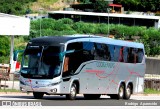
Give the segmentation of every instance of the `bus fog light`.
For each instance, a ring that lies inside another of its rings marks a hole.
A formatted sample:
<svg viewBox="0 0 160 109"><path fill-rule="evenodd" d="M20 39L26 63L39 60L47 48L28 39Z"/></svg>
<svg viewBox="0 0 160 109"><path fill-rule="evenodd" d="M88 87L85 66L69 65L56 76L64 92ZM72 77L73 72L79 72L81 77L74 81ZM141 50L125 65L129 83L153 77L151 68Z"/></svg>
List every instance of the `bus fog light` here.
<svg viewBox="0 0 160 109"><path fill-rule="evenodd" d="M49 90L54 93L58 92L57 91L57 89L56 88Z"/></svg>

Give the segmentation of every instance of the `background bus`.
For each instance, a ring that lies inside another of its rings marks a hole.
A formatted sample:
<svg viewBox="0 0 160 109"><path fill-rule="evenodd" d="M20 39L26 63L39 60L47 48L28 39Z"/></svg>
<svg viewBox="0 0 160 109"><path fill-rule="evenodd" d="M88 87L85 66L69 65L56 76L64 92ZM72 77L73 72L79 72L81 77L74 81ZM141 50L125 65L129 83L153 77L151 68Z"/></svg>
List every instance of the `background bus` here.
<svg viewBox="0 0 160 109"><path fill-rule="evenodd" d="M42 98L44 94L55 95L66 95L66 98L71 100L76 99L76 94L84 94L85 99L98 99L103 94L108 95L114 99L129 99L132 93L142 93L144 88L145 60L144 49L144 45L140 43L131 42L113 39L104 37L87 35L72 35L74 36L52 37L43 37L32 39L28 44L24 52L21 68L20 84L20 88L22 92L33 92L34 98Z"/></svg>

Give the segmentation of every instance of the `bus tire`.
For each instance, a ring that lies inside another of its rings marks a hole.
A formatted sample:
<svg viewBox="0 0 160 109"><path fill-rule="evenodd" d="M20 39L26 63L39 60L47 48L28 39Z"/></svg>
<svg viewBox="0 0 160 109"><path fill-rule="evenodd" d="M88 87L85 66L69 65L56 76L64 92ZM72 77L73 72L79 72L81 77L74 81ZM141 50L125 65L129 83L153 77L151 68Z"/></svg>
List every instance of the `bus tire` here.
<svg viewBox="0 0 160 109"><path fill-rule="evenodd" d="M44 95L44 93L42 92L33 92L33 95L35 99L42 99Z"/></svg>
<svg viewBox="0 0 160 109"><path fill-rule="evenodd" d="M125 90L124 99L127 99L127 101L130 97L132 92L131 85L128 85L126 89Z"/></svg>
<svg viewBox="0 0 160 109"><path fill-rule="evenodd" d="M117 99L123 99L124 98L125 90L123 89L125 89L123 84L121 84L118 91Z"/></svg>
<svg viewBox="0 0 160 109"><path fill-rule="evenodd" d="M77 89L76 85L77 84L73 83L70 89L70 94L68 94L67 93L66 98L70 100L75 100L76 99Z"/></svg>
<svg viewBox="0 0 160 109"><path fill-rule="evenodd" d="M102 94L84 94L84 98L87 99L99 99L101 95Z"/></svg>

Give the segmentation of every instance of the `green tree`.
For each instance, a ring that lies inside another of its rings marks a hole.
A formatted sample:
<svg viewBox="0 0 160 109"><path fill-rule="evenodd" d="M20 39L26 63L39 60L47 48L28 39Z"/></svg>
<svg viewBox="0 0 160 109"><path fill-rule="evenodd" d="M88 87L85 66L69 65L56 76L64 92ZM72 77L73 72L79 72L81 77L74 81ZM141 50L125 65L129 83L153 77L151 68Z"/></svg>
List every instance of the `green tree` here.
<svg viewBox="0 0 160 109"><path fill-rule="evenodd" d="M94 11L99 12L108 12L107 8L108 10L108 1L102 0L95 0L97 1L93 4L94 6Z"/></svg>
<svg viewBox="0 0 160 109"><path fill-rule="evenodd" d="M80 2L85 3L91 3L91 0L79 0Z"/></svg>
<svg viewBox="0 0 160 109"><path fill-rule="evenodd" d="M156 11L160 10L160 0L115 0L114 3L118 3L123 5L124 8L128 10L139 11L146 11L144 12L149 11Z"/></svg>
<svg viewBox="0 0 160 109"><path fill-rule="evenodd" d="M28 9L28 5L30 2L34 2L38 0L0 0L0 5L1 3L0 8L0 12L8 14L13 14L18 15L25 14L27 9Z"/></svg>
<svg viewBox="0 0 160 109"><path fill-rule="evenodd" d="M10 53L9 54L10 43L9 38L5 36L0 36L0 63L4 62L5 60L9 60L9 57ZM7 56L8 58L4 58Z"/></svg>

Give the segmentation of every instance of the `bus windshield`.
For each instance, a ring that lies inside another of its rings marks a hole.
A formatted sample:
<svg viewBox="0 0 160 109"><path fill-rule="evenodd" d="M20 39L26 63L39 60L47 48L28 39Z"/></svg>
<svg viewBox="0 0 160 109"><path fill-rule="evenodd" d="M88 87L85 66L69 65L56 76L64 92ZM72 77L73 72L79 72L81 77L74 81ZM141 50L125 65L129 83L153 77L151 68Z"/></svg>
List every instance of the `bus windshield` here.
<svg viewBox="0 0 160 109"><path fill-rule="evenodd" d="M61 48L63 47L57 46L27 46L26 50L25 50L23 58L22 63L21 75L26 78L30 78L39 79L37 78L44 79L51 79L60 75L61 69L61 63L62 65L60 54L62 49Z"/></svg>

